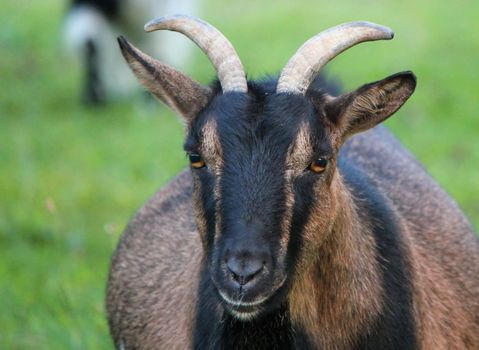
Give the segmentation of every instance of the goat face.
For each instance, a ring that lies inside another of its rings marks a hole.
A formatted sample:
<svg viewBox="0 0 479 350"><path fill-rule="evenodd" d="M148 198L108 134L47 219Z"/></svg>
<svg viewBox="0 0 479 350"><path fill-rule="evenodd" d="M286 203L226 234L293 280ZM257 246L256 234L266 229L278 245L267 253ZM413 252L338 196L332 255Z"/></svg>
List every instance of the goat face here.
<svg viewBox="0 0 479 350"><path fill-rule="evenodd" d="M304 242L302 234L313 210L318 234L325 233L334 214L334 202L331 187L334 171L334 154L329 129L324 122L324 117L309 100L304 97L258 91L248 95L233 93L218 95L209 106L191 125L184 148L192 161L192 172L194 179L194 206L209 264L213 283L226 306L235 315L242 318L250 318L260 311L276 306L280 303L294 270Z"/></svg>
<svg viewBox="0 0 479 350"><path fill-rule="evenodd" d="M206 269L225 308L238 319L249 319L279 307L285 300L294 275L315 261L313 254L329 232L337 212L337 195L341 189L341 180L335 169L336 157L341 144L352 134L369 129L393 114L411 95L415 87L415 78L410 72L400 73L364 86L353 92L335 98L309 85L322 65L304 66L305 62L313 62L313 57L323 64L348 47L362 41L392 38L390 30L373 24L360 22L343 25L324 32L307 42L292 58L282 72L277 84L248 84L240 61L230 43L214 28L200 20L184 16L171 16L147 23L146 30L166 29L179 31L191 37L208 55L215 65L222 88L204 87L177 71L149 57L120 37L121 52L142 84L185 119L187 126L185 149L190 158L194 181L193 202L205 252Z"/></svg>

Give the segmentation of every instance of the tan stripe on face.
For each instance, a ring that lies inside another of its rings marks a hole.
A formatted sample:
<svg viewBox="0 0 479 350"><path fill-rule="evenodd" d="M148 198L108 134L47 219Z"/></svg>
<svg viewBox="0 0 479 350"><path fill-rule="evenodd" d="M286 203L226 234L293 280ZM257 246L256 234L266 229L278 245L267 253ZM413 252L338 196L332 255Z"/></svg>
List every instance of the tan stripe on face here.
<svg viewBox="0 0 479 350"><path fill-rule="evenodd" d="M300 174L309 164L313 151L311 136L311 131L308 123L302 122L299 127L299 129L294 142L290 145L286 159L286 166L287 172L290 176Z"/></svg>
<svg viewBox="0 0 479 350"><path fill-rule="evenodd" d="M294 204L295 204L293 188L293 178L303 171L307 165L312 153L312 147L310 137L310 130L308 124L302 122L295 139L289 147L285 162L285 182L284 192L285 200L285 207L284 218L281 223L280 256L284 258L285 257L289 241L291 228Z"/></svg>
<svg viewBox="0 0 479 350"><path fill-rule="evenodd" d="M221 177L219 173L215 180L214 194L215 198L215 232L214 241L213 245L217 243L221 236L221 219L222 219L220 214L221 202L221 196L220 187Z"/></svg>
<svg viewBox="0 0 479 350"><path fill-rule="evenodd" d="M221 146L217 132L217 125L215 119L209 119L202 128L201 133L201 137L199 151L208 168L214 175L215 185L214 183L213 195L216 203L215 214L218 213L220 198L218 185L221 177L221 167L223 163L221 156L222 155ZM207 222L206 213L202 197L202 193L205 191L199 178L196 175L193 188L193 205L195 213L197 226L205 249L206 248L207 240ZM216 217L216 230L218 233L219 223L219 217Z"/></svg>
<svg viewBox="0 0 479 350"><path fill-rule="evenodd" d="M213 193L215 200L215 230L214 245L220 237L221 231L221 218L220 214L221 202L221 195L220 186L223 167L223 156L221 144L218 134L216 119L210 118L205 124L202 129L201 152L209 169L214 175L214 188Z"/></svg>
<svg viewBox="0 0 479 350"><path fill-rule="evenodd" d="M201 131L201 148L200 150L203 157L211 171L214 171L215 175L218 170L219 170L217 165L221 165L223 163L222 156L222 152L220 140L218 135L216 119L210 117L204 125Z"/></svg>

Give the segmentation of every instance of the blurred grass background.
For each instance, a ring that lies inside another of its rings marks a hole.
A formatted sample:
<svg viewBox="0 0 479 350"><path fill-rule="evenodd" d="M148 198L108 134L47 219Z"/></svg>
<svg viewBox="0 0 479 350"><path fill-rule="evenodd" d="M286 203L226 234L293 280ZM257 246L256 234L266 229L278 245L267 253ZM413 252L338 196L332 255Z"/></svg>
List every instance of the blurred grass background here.
<svg viewBox="0 0 479 350"><path fill-rule="evenodd" d="M0 349L112 349L104 313L104 292L110 256L128 219L143 202L187 163L182 151L182 128L171 112L158 105L142 103L142 97L96 109L86 108L79 104L81 72L61 53L60 31L66 3L61 0L3 0L0 6ZM471 0L445 1L322 1L248 0L227 2L207 0L201 16L219 28L235 45L250 76L254 78L278 72L296 49L308 38L327 27L351 20L368 20L387 25L394 29L396 36L393 41L364 44L343 54L328 66L330 75L338 77L347 90L402 70L411 69L417 74L419 83L416 93L401 111L387 122L396 135L422 160L430 172L457 199L477 228L479 224L479 119L477 115L479 87L479 20L479 2ZM213 77L213 70L205 57L197 49L190 72L195 78L206 83Z"/></svg>

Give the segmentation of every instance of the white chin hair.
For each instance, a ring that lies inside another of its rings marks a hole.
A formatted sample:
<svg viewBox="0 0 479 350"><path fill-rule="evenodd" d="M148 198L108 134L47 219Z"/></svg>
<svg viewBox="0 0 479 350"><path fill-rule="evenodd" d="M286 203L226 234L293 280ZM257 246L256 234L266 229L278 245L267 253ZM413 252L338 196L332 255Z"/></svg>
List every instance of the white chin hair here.
<svg viewBox="0 0 479 350"><path fill-rule="evenodd" d="M231 314L236 318L242 321L250 321L258 315L258 311L256 311L248 313L242 312L238 312L234 310L230 310Z"/></svg>
<svg viewBox="0 0 479 350"><path fill-rule="evenodd" d="M256 300L257 301L250 302L236 301L232 300L228 297L221 291L219 291L219 293L223 300L227 302L229 304L235 306L258 306L264 302L269 298L267 297L263 297Z"/></svg>

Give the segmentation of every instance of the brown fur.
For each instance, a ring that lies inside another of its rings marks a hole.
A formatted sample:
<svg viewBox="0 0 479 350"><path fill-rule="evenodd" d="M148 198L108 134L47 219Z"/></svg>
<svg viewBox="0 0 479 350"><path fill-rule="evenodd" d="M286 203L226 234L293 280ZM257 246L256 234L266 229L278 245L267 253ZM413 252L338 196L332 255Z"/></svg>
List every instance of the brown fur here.
<svg viewBox="0 0 479 350"><path fill-rule="evenodd" d="M401 256L412 290L413 323L420 349L479 349L479 242L470 225L455 203L427 174L415 159L381 126L352 138L343 145L339 155L361 170L384 199L384 204L397 221ZM192 346L197 293L201 267L204 263L205 233L206 229L197 180L193 190L191 175L184 172L143 207L128 227L112 260L108 289L107 307L111 331L116 345L128 349L186 349ZM308 221L304 226L300 255L287 297L288 314L294 327L304 332L318 349L352 349L364 334L371 334L374 322L384 310L387 303L381 272L386 263L377 256L378 241L374 234L375 218L361 215L361 198L348 188L336 166L337 157L335 153L323 175L325 181L317 181L313 190L316 197ZM363 87L352 93L335 98L321 96L317 105L320 116L324 118L329 138L335 151L353 134L372 128L395 112L413 92L416 81L411 73L402 73ZM150 90L172 108L179 111L189 122L207 103L210 91L182 75L138 52L124 42L123 51L133 70ZM306 169L311 156L307 130L302 130L289 150L286 177L293 178L295 169ZM214 123L203 126L203 153L215 174L218 185L221 173L221 149ZM281 257L287 248L295 199L290 186L286 186L287 209L282 222ZM216 214L216 242L220 237L220 215ZM216 204L221 205L220 191L215 187Z"/></svg>
<svg viewBox="0 0 479 350"><path fill-rule="evenodd" d="M386 119L398 110L405 102L414 91L416 82L406 75L400 74L396 74L380 81L365 85L357 90L334 99L330 99L325 108L329 115L336 116L333 121L335 122L334 129L338 129L337 135L341 137L341 143L351 135L368 130ZM336 146L341 146L337 142Z"/></svg>
<svg viewBox="0 0 479 350"><path fill-rule="evenodd" d="M383 175L372 180L390 198L391 204L402 218L402 226L406 248L412 268L416 319L420 332L421 349L473 349L479 347L479 268L479 245L471 226L453 200L423 171L415 159L401 147L397 141L389 136L385 130L380 128L380 132L370 132L356 136L346 148L345 153L350 157L354 157L357 163L364 168L377 170L369 173Z"/></svg>
<svg viewBox="0 0 479 350"><path fill-rule="evenodd" d="M209 155L211 156L205 159L211 169L214 169L216 176L220 177L221 164L222 154L221 145L218 138L216 124L214 120L210 120L203 126L204 139L207 141L202 143L200 153ZM200 235L202 240L203 246L206 250L206 235L207 227L203 205L201 205L201 190L199 180L193 183L193 206ZM218 191L216 191L215 195L218 201L220 200ZM221 218L217 218L217 223L219 224Z"/></svg>
<svg viewBox="0 0 479 350"><path fill-rule="evenodd" d="M357 334L362 331L381 308L381 300L378 268L374 257L375 245L373 237L366 234L367 223L359 223L354 202L341 187L341 182L337 177L331 185L338 188L334 191L338 196L335 200L339 202L340 211L334 214L334 226L326 231L321 226L328 224L317 219L324 216L313 214L307 226L307 248L301 260L302 262L288 299L293 322L302 326L321 349L344 349L352 346ZM327 237L318 237L318 232L330 232ZM315 211L320 214L324 209L317 207Z"/></svg>
<svg viewBox="0 0 479 350"><path fill-rule="evenodd" d="M479 245L471 227L456 205L422 169L415 159L383 128L376 129L353 137L343 148L342 155L352 159L371 174L384 174L379 177L372 176L372 180L382 192L387 193L395 210L403 219L401 224L406 235L404 243L413 272L414 308L421 349L477 349L479 342ZM157 194L139 212L126 231L113 258L109 282L107 306L110 324L116 344L124 343L126 348L152 349L157 348L185 349L189 347L195 307L194 303L203 253L191 212L191 179L189 173L183 173ZM367 320L372 318L381 306L377 281L377 267L370 256L374 243L368 235L353 235L355 225L355 209L350 197L340 196L334 199L341 203L342 210L336 214L336 223L327 237L322 237L308 255L314 258L314 250L320 246L328 258L303 263L288 298L293 321L301 325L326 349L344 349L354 340L354 335L367 327ZM314 222L309 228L310 239L314 239ZM340 183L339 173L332 179L332 185ZM317 327L329 330L319 335L314 331Z"/></svg>
<svg viewBox="0 0 479 350"><path fill-rule="evenodd" d="M190 347L191 336L184 336L192 331L195 308L195 295L197 287L197 276L199 272L202 256L202 250L197 231L191 215L191 180L189 174L184 172L169 185L156 195L152 199L146 206L141 209L129 225L112 260L112 268L109 279L107 307L109 314L109 320L117 348L122 343L125 349L139 348L144 349L185 349ZM177 232L176 239L172 239L171 232Z"/></svg>
<svg viewBox="0 0 479 350"><path fill-rule="evenodd" d="M119 41L122 54L132 70L139 79L143 86L157 98L175 111L189 121L207 104L211 91L205 87L173 68L146 55L132 45L124 38L120 36ZM176 86L182 86L181 90L176 90Z"/></svg>
<svg viewBox="0 0 479 350"><path fill-rule="evenodd" d="M291 188L291 183L293 179L297 174L297 169L302 169L306 168L311 157L312 151L309 138L309 131L307 125L303 124L301 126L295 141L291 144L289 148L285 166L287 170L286 173L286 180L289 186L285 186L285 200L286 208L280 231L282 234L280 244L281 247L280 256L284 256L286 253L290 235L288 234L291 230L291 221L293 216L294 200L294 194Z"/></svg>

